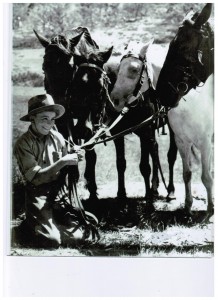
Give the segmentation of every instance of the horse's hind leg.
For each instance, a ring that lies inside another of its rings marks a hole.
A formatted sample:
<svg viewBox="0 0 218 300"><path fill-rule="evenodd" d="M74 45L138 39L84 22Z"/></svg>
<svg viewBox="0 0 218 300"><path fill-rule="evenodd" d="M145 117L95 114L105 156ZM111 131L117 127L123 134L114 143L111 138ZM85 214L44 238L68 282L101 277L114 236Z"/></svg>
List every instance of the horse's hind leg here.
<svg viewBox="0 0 218 300"><path fill-rule="evenodd" d="M85 154L86 162L86 164L84 176L87 182L87 186L88 190L90 193L90 198L93 202L93 200L98 200L97 195L97 188L95 176L96 155L96 154L95 150L87 150Z"/></svg>
<svg viewBox="0 0 218 300"><path fill-rule="evenodd" d="M201 153L202 173L201 179L207 191L207 199L208 201L207 212L209 216L213 215L214 208L213 197L213 179L211 170L212 152L211 145L209 141L208 146L209 147L205 147L203 151Z"/></svg>
<svg viewBox="0 0 218 300"><path fill-rule="evenodd" d="M192 176L191 165L191 159L190 161L191 155L191 144L187 143L189 144L184 143L182 140L177 139L176 142L181 155L183 167L183 178L185 186L185 211L189 214L191 214L191 209L193 201L193 199L191 189L191 180Z"/></svg>
<svg viewBox="0 0 218 300"><path fill-rule="evenodd" d="M152 204L153 202L153 198L150 185L150 180L151 168L149 162L149 152L150 152L148 144L148 140L147 140L140 136L141 148L141 157L140 166L140 170L145 182L145 187L146 191L145 194L145 198L147 202L146 204Z"/></svg>
<svg viewBox="0 0 218 300"><path fill-rule="evenodd" d="M158 145L157 141L154 139L150 139L148 142L150 153L152 159L153 167L153 171L151 183L152 183L151 189L151 193L153 197L157 197L159 195L158 191L159 183L158 171L159 167L159 160Z"/></svg>
<svg viewBox="0 0 218 300"><path fill-rule="evenodd" d="M118 176L118 190L117 197L120 199L124 199L126 198L125 179L126 162L125 157L125 148L124 137L122 137L114 141L116 152L116 161Z"/></svg>
<svg viewBox="0 0 218 300"><path fill-rule="evenodd" d="M175 142L175 136L169 124L170 141L170 143L169 150L167 156L168 156L169 172L169 184L167 189L168 193L167 198L169 200L175 199L175 194L174 196L175 191L174 182L174 166L177 156L178 150L177 146Z"/></svg>

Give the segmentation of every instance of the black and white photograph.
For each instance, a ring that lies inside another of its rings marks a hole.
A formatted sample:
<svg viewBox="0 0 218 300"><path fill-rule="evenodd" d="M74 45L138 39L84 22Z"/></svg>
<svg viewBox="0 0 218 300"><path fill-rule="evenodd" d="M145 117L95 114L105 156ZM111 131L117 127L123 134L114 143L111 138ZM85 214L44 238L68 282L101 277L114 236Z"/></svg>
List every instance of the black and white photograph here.
<svg viewBox="0 0 218 300"><path fill-rule="evenodd" d="M10 97L11 101L11 138L9 142L11 167L10 174L10 198L7 218L9 226L8 253L10 257L100 258L163 259L177 258L213 259L214 255L214 82L214 3L123 3L8 3L10 13L11 49Z"/></svg>
<svg viewBox="0 0 218 300"><path fill-rule="evenodd" d="M94 256L147 257L213 257L213 101L214 45L213 4L194 3L133 3L47 3L14 3L12 8L13 44L12 84L12 132L12 192L11 215L11 255L38 256Z"/></svg>

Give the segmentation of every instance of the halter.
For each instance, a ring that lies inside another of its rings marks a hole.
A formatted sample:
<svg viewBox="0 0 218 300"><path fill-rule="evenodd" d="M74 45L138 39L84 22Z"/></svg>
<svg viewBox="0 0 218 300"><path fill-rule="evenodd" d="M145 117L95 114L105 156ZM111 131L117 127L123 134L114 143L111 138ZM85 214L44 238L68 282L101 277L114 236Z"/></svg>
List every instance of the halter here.
<svg viewBox="0 0 218 300"><path fill-rule="evenodd" d="M110 97L108 90L108 85L111 83L109 78L106 72L103 68L100 67L95 64L91 63L83 63L78 66L78 69L84 67L93 68L101 72L101 75L103 75L103 85L101 90L100 93L102 96L103 91L105 92L106 100L108 100L114 108L114 105ZM103 124L103 116L106 104L106 102L103 107L103 109L101 113L100 122L99 124L93 124L94 128L97 129Z"/></svg>
<svg viewBox="0 0 218 300"><path fill-rule="evenodd" d="M137 56L130 52L122 57L120 62L124 59L130 57L136 58L142 62L142 67L140 73L139 79L132 94L131 93L128 97L129 100L132 97L136 98L126 106L133 107L133 106L135 107L139 102L141 100L139 99L144 100L144 98L141 91L140 91L142 86L144 82L144 78L145 76L143 74L145 70L148 79L149 89L152 88L151 80L149 74L148 75L147 63L147 59L146 54L144 58L143 58L139 55Z"/></svg>
<svg viewBox="0 0 218 300"><path fill-rule="evenodd" d="M175 92L181 96L183 96L187 94L192 88L200 87L201 82L202 83L204 84L208 76L203 74L196 75L195 71L197 63L200 68L203 68L204 66L202 62L203 50L202 50L206 42L208 42L208 48L210 52L214 49L211 47L210 38L210 33L208 29L207 28L203 29L199 28L192 28L192 30L200 34L202 37L197 50L197 60L195 57L191 57L190 64L190 66L186 66L178 65L177 64L176 69L181 71L183 74L183 79L178 83L176 87L170 82L169 83L169 84L174 91ZM186 19L186 24L193 26L193 24L187 20ZM179 29L184 28L185 24L180 27L181 28ZM175 36L174 41L176 38Z"/></svg>

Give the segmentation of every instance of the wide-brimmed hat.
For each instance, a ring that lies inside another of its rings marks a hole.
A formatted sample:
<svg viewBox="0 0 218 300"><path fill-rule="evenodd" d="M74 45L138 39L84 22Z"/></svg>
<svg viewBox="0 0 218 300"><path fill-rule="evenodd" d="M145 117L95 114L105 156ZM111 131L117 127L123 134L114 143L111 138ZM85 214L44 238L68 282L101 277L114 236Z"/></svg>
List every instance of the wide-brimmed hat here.
<svg viewBox="0 0 218 300"><path fill-rule="evenodd" d="M30 119L29 117L38 113L46 111L51 111L56 113L56 115L55 119L59 118L64 114L65 110L65 109L62 105L56 104L54 102L53 98L48 94L41 94L43 95L38 95L31 98L28 102L28 114L20 118L21 121L30 121Z"/></svg>

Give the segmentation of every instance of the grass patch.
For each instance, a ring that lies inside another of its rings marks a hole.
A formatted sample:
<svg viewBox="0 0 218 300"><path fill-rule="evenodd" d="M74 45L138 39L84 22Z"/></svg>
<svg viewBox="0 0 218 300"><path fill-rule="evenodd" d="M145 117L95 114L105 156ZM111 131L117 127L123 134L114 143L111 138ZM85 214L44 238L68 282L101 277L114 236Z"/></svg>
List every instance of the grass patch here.
<svg viewBox="0 0 218 300"><path fill-rule="evenodd" d="M37 73L35 73L27 71L28 72L22 73L20 73L12 76L12 80L13 84L18 86L35 87L42 87L44 84L44 80L43 76Z"/></svg>
<svg viewBox="0 0 218 300"><path fill-rule="evenodd" d="M204 212L195 212L192 222L188 224L183 223L184 220L182 211L176 209L165 219L166 212L160 210L155 213L160 217L156 218L150 217L150 213L147 214L147 226L140 229L140 216L144 215L145 207L145 202L141 199L126 199L126 205L122 204L117 200L111 198L103 199L99 202L98 212L101 212L98 216L100 221L99 226L99 232L101 237L98 242L82 241L48 252L48 250L42 249L37 250L30 247L23 247L19 244L13 243L11 250L11 255L31 256L37 253L41 256L47 255L60 256L67 254L67 256L100 256L133 257L212 257L214 252L213 236L212 231L213 224L209 222L202 225L198 216L203 216ZM162 223L166 220L165 226L162 229ZM17 221L11 225L16 226ZM161 199L162 203L165 200ZM85 208L87 208L84 201Z"/></svg>

